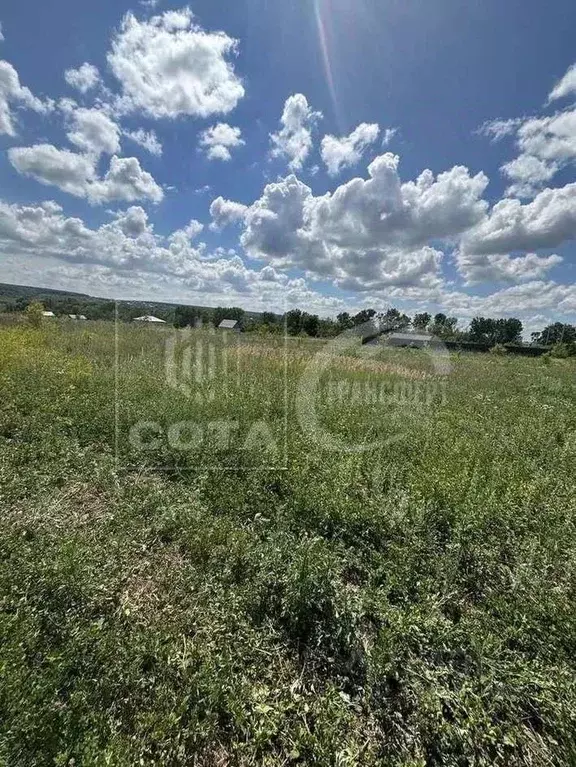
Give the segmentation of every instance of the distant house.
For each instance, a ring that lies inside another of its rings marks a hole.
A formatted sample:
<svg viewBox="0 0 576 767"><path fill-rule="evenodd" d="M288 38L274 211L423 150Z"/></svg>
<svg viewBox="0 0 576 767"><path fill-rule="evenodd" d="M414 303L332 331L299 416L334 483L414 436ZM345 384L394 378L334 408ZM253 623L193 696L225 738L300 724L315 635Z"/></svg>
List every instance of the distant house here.
<svg viewBox="0 0 576 767"><path fill-rule="evenodd" d="M433 339L432 335L404 332L393 332L385 337L385 341L389 345L397 347L426 348L429 346Z"/></svg>
<svg viewBox="0 0 576 767"><path fill-rule="evenodd" d="M69 314L68 317L73 320L87 320L87 318L85 315Z"/></svg>
<svg viewBox="0 0 576 767"><path fill-rule="evenodd" d="M218 324L218 329L227 330L231 330L235 332L240 332L240 324L238 320L230 319L223 319L219 325Z"/></svg>
<svg viewBox="0 0 576 767"><path fill-rule="evenodd" d="M50 318L54 318L55 316L54 312L50 311L43 311L42 313L43 317Z"/></svg>
<svg viewBox="0 0 576 767"><path fill-rule="evenodd" d="M140 322L153 323L166 324L166 321L151 315L145 315L140 317L134 318L133 322Z"/></svg>

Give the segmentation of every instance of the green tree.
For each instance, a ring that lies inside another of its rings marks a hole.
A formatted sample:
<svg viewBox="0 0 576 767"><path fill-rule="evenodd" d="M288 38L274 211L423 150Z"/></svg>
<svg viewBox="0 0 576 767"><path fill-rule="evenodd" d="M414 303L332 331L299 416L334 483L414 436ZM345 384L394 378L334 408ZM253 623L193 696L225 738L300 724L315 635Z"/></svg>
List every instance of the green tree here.
<svg viewBox="0 0 576 767"><path fill-rule="evenodd" d="M378 315L378 322L381 328L386 331L399 330L408 327L411 321L409 316L401 312L395 308L390 308L384 313Z"/></svg>
<svg viewBox="0 0 576 767"><path fill-rule="evenodd" d="M478 343L488 343L493 340L494 330L494 322L492 319L478 316L472 319L469 329L469 339Z"/></svg>
<svg viewBox="0 0 576 767"><path fill-rule="evenodd" d="M352 319L353 325L356 326L364 324L368 322L374 318L376 314L376 311L372 309L365 309L357 313Z"/></svg>
<svg viewBox="0 0 576 767"><path fill-rule="evenodd" d="M557 322L546 327L539 333L532 334L533 341L545 345L553 345L557 343L565 343L576 342L576 327L568 324Z"/></svg>
<svg viewBox="0 0 576 767"><path fill-rule="evenodd" d="M433 334L441 338L450 338L455 335L458 318L456 317L449 317L443 313L437 313L434 317L430 329Z"/></svg>
<svg viewBox="0 0 576 767"><path fill-rule="evenodd" d="M506 319L498 320L496 326L497 338L497 342L502 344L509 343L520 343L522 340L523 326L521 320L514 318L508 318Z"/></svg>
<svg viewBox="0 0 576 767"><path fill-rule="evenodd" d="M318 335L322 337L328 337L328 338L337 336L340 331L339 328L339 324L333 320L329 318L325 318L320 320L319 329Z"/></svg>
<svg viewBox="0 0 576 767"><path fill-rule="evenodd" d="M36 328L40 328L43 321L44 305L37 301L32 301L26 308L26 317L28 322L32 327Z"/></svg>
<svg viewBox="0 0 576 767"><path fill-rule="evenodd" d="M278 324L278 316L271 312L263 312L261 316L261 323L265 325L272 326Z"/></svg>
<svg viewBox="0 0 576 767"><path fill-rule="evenodd" d="M308 336L315 337L319 335L320 320L318 316L319 315L315 315L304 313L302 319L302 329Z"/></svg>
<svg viewBox="0 0 576 767"><path fill-rule="evenodd" d="M297 336L302 330L303 314L301 310L297 309L293 309L289 311L285 315L287 334Z"/></svg>
<svg viewBox="0 0 576 767"><path fill-rule="evenodd" d="M469 332L469 336L470 340L481 343L494 344L519 343L522 338L523 326L521 321L515 318L503 318L497 319L481 317L475 317L471 322Z"/></svg>
<svg viewBox="0 0 576 767"><path fill-rule="evenodd" d="M340 332L350 329L355 325L349 313L347 312L343 312L337 315L337 321L338 327Z"/></svg>
<svg viewBox="0 0 576 767"><path fill-rule="evenodd" d="M576 343L573 341L569 341L567 342L559 342L555 343L549 353L553 357L562 359L567 358L572 356L576 356Z"/></svg>
<svg viewBox="0 0 576 767"><path fill-rule="evenodd" d="M173 323L176 328L194 327L201 318L201 312L196 308L188 306L178 306L174 309L173 318Z"/></svg>
<svg viewBox="0 0 576 767"><path fill-rule="evenodd" d="M430 313L424 312L415 315L412 322L414 328L418 330L422 331L426 330L432 318Z"/></svg>

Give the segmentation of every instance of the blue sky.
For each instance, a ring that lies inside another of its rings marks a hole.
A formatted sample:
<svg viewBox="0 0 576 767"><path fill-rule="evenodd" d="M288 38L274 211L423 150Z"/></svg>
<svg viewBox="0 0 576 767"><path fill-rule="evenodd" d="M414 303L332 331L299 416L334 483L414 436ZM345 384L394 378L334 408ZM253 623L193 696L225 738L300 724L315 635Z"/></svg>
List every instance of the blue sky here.
<svg viewBox="0 0 576 767"><path fill-rule="evenodd" d="M0 76L0 280L64 288L101 295L278 309L287 304L329 315L362 307L444 310L466 322L477 313L520 316L529 329L554 319L575 322L576 150L576 56L573 39L576 6L563 0L545 4L529 1L303 0L296 2L199 0L187 6L162 3L6 1L1 7Z"/></svg>

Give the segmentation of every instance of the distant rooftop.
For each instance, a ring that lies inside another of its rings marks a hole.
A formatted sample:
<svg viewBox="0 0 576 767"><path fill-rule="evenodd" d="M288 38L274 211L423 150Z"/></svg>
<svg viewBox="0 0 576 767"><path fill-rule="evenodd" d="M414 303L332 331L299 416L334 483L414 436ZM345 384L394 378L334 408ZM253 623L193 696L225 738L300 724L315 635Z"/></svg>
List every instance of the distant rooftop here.
<svg viewBox="0 0 576 767"><path fill-rule="evenodd" d="M223 319L219 325L218 326L219 329L234 329L239 325L239 321L238 320L230 319Z"/></svg>
<svg viewBox="0 0 576 767"><path fill-rule="evenodd" d="M386 337L396 340L423 342L428 342L433 340L433 336L429 334L423 334L404 332L393 332Z"/></svg>
<svg viewBox="0 0 576 767"><path fill-rule="evenodd" d="M140 322L157 323L166 324L166 321L151 315L145 315L140 317L134 318L134 322Z"/></svg>

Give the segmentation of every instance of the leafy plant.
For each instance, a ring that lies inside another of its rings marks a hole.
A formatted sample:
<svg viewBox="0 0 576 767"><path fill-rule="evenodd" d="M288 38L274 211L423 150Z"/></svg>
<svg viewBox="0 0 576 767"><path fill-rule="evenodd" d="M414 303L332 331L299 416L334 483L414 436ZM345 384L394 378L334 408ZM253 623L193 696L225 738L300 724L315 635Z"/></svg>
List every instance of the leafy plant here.
<svg viewBox="0 0 576 767"><path fill-rule="evenodd" d="M25 312L28 323L35 328L40 328L43 321L44 311L44 307L42 303L37 301L31 301L26 308Z"/></svg>

